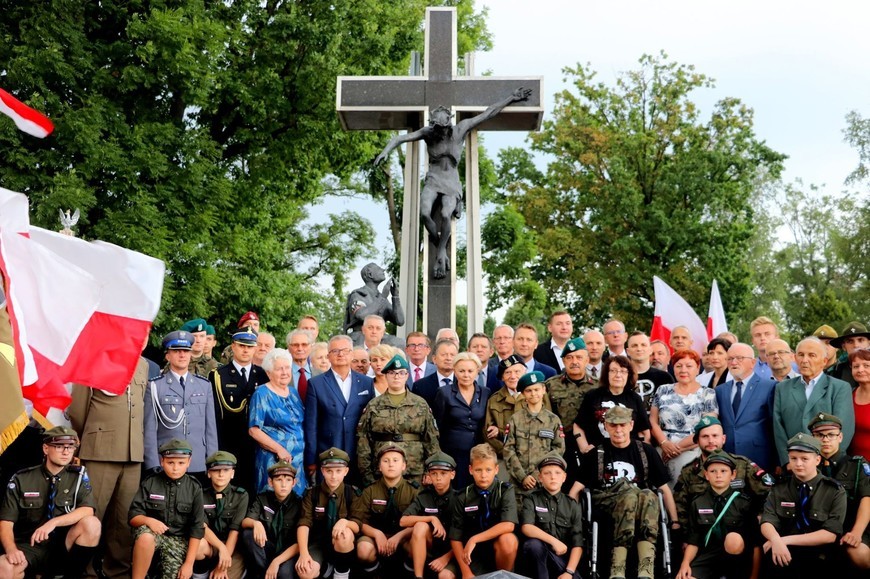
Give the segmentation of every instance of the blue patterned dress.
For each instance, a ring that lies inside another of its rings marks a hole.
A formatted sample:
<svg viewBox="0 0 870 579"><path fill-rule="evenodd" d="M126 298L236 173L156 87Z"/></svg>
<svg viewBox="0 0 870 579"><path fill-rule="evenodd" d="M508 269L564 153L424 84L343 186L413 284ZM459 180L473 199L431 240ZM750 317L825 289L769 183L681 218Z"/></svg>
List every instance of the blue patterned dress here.
<svg viewBox="0 0 870 579"><path fill-rule="evenodd" d="M658 408L659 425L670 442L677 442L694 433L694 427L705 414L718 414L718 407L714 389L702 386L694 392L686 396L679 395L675 389L676 384L661 385L655 392L650 406ZM682 452L677 458L669 460L666 464L671 475L671 484L675 483L683 467L700 455L700 449Z"/></svg>
<svg viewBox="0 0 870 579"><path fill-rule="evenodd" d="M295 388L290 388L286 397L279 396L264 384L256 389L250 400L249 411L249 427L258 427L267 435L286 449L292 457L292 464L298 470L294 490L301 497L307 486L303 461L304 441L303 428L304 406ZM257 490L250 494L255 495L268 489L268 467L277 461L277 455L256 445L255 464Z"/></svg>

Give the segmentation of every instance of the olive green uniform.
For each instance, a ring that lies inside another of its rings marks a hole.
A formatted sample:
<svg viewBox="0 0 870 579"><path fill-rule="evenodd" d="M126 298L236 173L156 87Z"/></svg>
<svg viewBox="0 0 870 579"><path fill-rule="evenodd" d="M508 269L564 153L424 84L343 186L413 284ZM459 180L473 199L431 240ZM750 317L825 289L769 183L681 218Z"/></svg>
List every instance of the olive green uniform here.
<svg viewBox="0 0 870 579"><path fill-rule="evenodd" d="M740 491L749 497L756 514L761 512L766 498L774 483L772 476L746 457L732 454L735 465L735 478L731 485L732 489ZM705 477L702 457L698 457L682 469L674 488L674 498L677 510L678 520L683 527L688 526L691 504L693 500L703 494L710 487Z"/></svg>
<svg viewBox="0 0 870 579"><path fill-rule="evenodd" d="M428 486L421 489L407 509L403 512L403 516L417 516L426 517L436 515L447 533L449 533L452 520L453 504L456 499L456 491L450 488L443 495L439 495L433 487ZM452 549L447 538L443 539L433 538L433 542L427 553L430 560L442 556Z"/></svg>
<svg viewBox="0 0 870 579"><path fill-rule="evenodd" d="M465 545L471 537L503 522L519 523L518 518L516 495L511 484L496 480L491 486L485 489L479 488L473 483L456 494L448 537L451 541L457 541ZM471 568L477 575L492 569L494 562L494 554L491 540L476 546L472 556Z"/></svg>
<svg viewBox="0 0 870 579"><path fill-rule="evenodd" d="M528 568L537 570L536 577L546 577L565 568L572 549L584 546L582 512L579 504L562 492L552 494L544 488L538 488L524 496L520 520L520 525L533 525L565 544L569 551L562 555L556 555L550 546L537 539L527 538L523 546L523 553L528 556ZM579 577L575 570L574 577Z"/></svg>
<svg viewBox="0 0 870 579"><path fill-rule="evenodd" d="M708 486L706 490L693 499L689 507L687 523L687 543L698 547L698 553L691 563L692 576L698 579L718 579L724 576L735 579L749 577L752 551L759 544L760 540L754 499L734 488L728 489L720 495ZM744 540L744 554L737 556L728 555L724 549L724 537L731 532L739 534Z"/></svg>
<svg viewBox="0 0 870 579"><path fill-rule="evenodd" d="M417 495L418 490L414 483L401 479L395 487L389 488L383 479L379 480L364 489L360 495L354 499L351 511L350 520L357 523L361 529L364 524L376 528L389 537L400 531L399 519ZM372 541L369 537L361 536L357 541Z"/></svg>
<svg viewBox="0 0 870 579"><path fill-rule="evenodd" d="M507 387L503 387L489 397L483 424L483 437L495 450L499 458L503 458L503 449L507 436L507 426L511 417L517 410L525 405L525 401L522 395L518 393L512 397ZM493 438L487 438L486 431L491 426L498 427L499 435ZM551 410L549 397L545 394L544 399L544 409Z"/></svg>
<svg viewBox="0 0 870 579"><path fill-rule="evenodd" d="M319 485L309 488L304 495L302 502L302 512L297 526L304 526L309 527L308 547L310 556L321 565L326 561L331 561L334 554L332 546L332 530L335 523L341 519L350 519L353 498L359 494L356 488L343 483L332 493L324 481Z"/></svg>
<svg viewBox="0 0 870 579"><path fill-rule="evenodd" d="M279 501L272 489L261 493L250 503L245 517L261 522L266 530L267 537L266 550L272 556L269 560L296 544L297 540L296 530L300 520L302 511L302 500L292 491L283 501ZM268 561L262 570L263 572L268 566Z"/></svg>
<svg viewBox="0 0 870 579"><path fill-rule="evenodd" d="M357 453L358 467L365 484L371 484L379 475L376 457L381 447L388 443L394 443L405 451L407 464L406 477L419 483L422 479L424 462L426 458L439 451L438 431L430 407L423 398L415 394L408 392L396 397L387 392L369 402L364 410L357 427L357 436L358 440ZM398 402L394 398L402 398Z"/></svg>
<svg viewBox="0 0 870 579"><path fill-rule="evenodd" d="M90 484L85 470L78 466L68 465L58 475L52 476L43 464L18 471L9 481L0 511L0 520L12 522L16 546L23 552L28 563L28 572L42 572L55 563L63 563L67 552L64 543L69 527L55 529L47 541L31 546L30 542L33 532L51 518L61 516L80 507L95 507ZM52 483L56 491L52 497Z"/></svg>
<svg viewBox="0 0 870 579"><path fill-rule="evenodd" d="M202 486L192 477L187 474L176 480L171 480L163 472L147 478L142 482L129 510L129 519L141 515L159 520L168 527L164 534L154 536L160 554L161 576L167 579L175 579L184 560L190 538L202 539L204 535L205 511L204 513ZM154 534L145 524L135 529L134 534L136 538L145 533Z"/></svg>
<svg viewBox="0 0 870 579"><path fill-rule="evenodd" d="M841 451L829 460L822 457L822 461L819 467L819 472L833 479L842 485L847 495L847 508L843 531L849 531L854 525L859 505L863 498L870 496L870 464L861 456L847 456L845 452ZM870 524L863 534L862 539L863 544L870 545Z"/></svg>
<svg viewBox="0 0 870 579"><path fill-rule="evenodd" d="M557 416L543 407L538 413L533 413L523 405L511 418L509 422L510 427L503 452L511 482L518 491L522 490L522 480L529 475L538 478L537 464L548 454L555 451L562 455L565 449L564 435L562 425Z"/></svg>
<svg viewBox="0 0 870 579"><path fill-rule="evenodd" d="M225 544L231 531L241 532L241 524L247 513L249 501L249 496L243 488L230 485L219 493L211 486L203 489L203 505L206 517L206 523L219 540ZM232 557L232 564L228 572L230 579L240 579L244 571L244 559L238 542Z"/></svg>

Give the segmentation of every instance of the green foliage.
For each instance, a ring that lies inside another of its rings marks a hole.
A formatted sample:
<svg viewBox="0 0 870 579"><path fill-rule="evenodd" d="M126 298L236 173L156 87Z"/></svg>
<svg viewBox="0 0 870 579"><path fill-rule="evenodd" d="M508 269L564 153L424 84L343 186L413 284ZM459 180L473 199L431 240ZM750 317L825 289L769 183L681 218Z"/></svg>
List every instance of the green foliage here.
<svg viewBox="0 0 870 579"><path fill-rule="evenodd" d="M718 280L727 312L741 308L751 297L750 272L742 255L757 223L753 206L765 184L779 176L784 158L755 137L752 110L733 97L718 101L708 119L703 120L691 97L697 91L713 86L712 81L689 66L675 63L663 55L641 57L639 69L621 74L613 88L596 81L594 72L581 65L566 70L575 86L558 94L552 119L545 122L542 131L531 136L532 149L550 160L544 175L535 170L529 151L513 150L502 157L502 194L516 215L505 229L518 233L523 224L533 232L536 255L511 254L504 238L486 248L496 257L509 256L507 272L490 271L490 284L500 286L497 304L531 295L526 286L511 283L525 268L541 284L545 311L561 303L583 324L596 325L612 315L624 320L627 327L647 327L651 323L653 303L652 277L657 274L679 290L690 303L707 303L712 278ZM495 212L494 218L505 222L505 212Z"/></svg>

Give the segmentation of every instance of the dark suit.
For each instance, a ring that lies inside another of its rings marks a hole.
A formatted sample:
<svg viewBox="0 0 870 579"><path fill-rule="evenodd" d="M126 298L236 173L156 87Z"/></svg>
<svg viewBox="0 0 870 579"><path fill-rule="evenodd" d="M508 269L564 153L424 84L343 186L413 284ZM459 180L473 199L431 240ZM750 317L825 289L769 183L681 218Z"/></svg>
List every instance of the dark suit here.
<svg viewBox="0 0 870 579"><path fill-rule="evenodd" d="M374 388L372 379L362 374L351 371L351 388L349 398L346 402L332 370L311 378L305 403L305 418L304 423L305 441L304 464L308 466L317 464L317 455L332 447L337 447L347 452L351 459L351 465L356 465L356 428L365 407L374 397Z"/></svg>
<svg viewBox="0 0 870 579"><path fill-rule="evenodd" d="M848 448L855 431L855 421L851 387L845 382L822 373L814 387L809 400L806 398L804 381L801 377L784 380L777 385L774 400L773 424L776 447L780 464L785 465L788 461L787 443L789 438L800 432L809 433L808 424L812 418L822 412L835 415L842 421L842 438L841 448Z"/></svg>
<svg viewBox="0 0 870 579"><path fill-rule="evenodd" d="M499 390L504 385L498 377L499 360L493 356L486 365L486 381L484 385L493 393Z"/></svg>
<svg viewBox="0 0 870 579"><path fill-rule="evenodd" d="M715 393L719 411L719 416L726 438L724 450L730 453L746 456L767 471L776 466L773 438L773 402L776 383L754 375L744 385L740 406L736 418L732 406L732 394L735 382L729 381L716 388Z"/></svg>
<svg viewBox="0 0 870 579"><path fill-rule="evenodd" d="M423 375L421 378L434 374L437 370L435 366L432 362L427 361L425 364ZM415 391L414 386L413 372L413 368L411 368L406 384L411 391ZM410 360L409 363L410 366Z"/></svg>
<svg viewBox="0 0 870 579"><path fill-rule="evenodd" d="M558 374L558 372L551 366L544 364L537 360L535 360L535 363L531 371L538 371L542 373L546 379L548 379Z"/></svg>
<svg viewBox="0 0 870 579"><path fill-rule="evenodd" d="M560 368L559 362L553 349L552 348L552 338L539 345L534 352L533 357L538 361L552 368L556 369Z"/></svg>
<svg viewBox="0 0 870 579"><path fill-rule="evenodd" d="M414 384L414 393L424 398L424 399L432 409L437 392L442 386L436 370L436 372L422 378Z"/></svg>

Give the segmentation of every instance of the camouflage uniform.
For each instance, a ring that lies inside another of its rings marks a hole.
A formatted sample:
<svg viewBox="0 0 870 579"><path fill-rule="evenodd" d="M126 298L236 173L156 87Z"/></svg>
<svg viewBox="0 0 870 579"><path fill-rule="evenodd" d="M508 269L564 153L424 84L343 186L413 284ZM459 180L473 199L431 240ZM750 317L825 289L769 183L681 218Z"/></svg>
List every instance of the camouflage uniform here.
<svg viewBox="0 0 870 579"><path fill-rule="evenodd" d="M565 443L563 429L558 417L550 411L542 408L540 412L533 414L524 405L510 418L510 426L503 452L512 484L517 488L518 492L522 490L522 482L525 477L531 475L536 478L540 475L536 466L548 453L555 451L562 455L565 449Z"/></svg>
<svg viewBox="0 0 870 579"><path fill-rule="evenodd" d="M407 459L406 478L418 482L422 480L424 462L427 457L439 451L438 432L430 407L423 398L407 391L399 404L394 403L390 394L386 393L372 400L364 410L357 428L358 445L357 452L358 467L365 483L370 484L379 476L377 461L373 459L386 443L395 443L404 449Z"/></svg>
<svg viewBox="0 0 870 579"><path fill-rule="evenodd" d="M417 484L402 479L394 488L389 488L383 479L380 479L363 490L362 494L354 499L351 511L350 520L359 524L361 529L364 524L376 528L385 534L388 538L402 530L399 522L403 513L411 504L417 495ZM372 541L371 537L361 536L358 541Z"/></svg>
<svg viewBox="0 0 870 579"><path fill-rule="evenodd" d="M191 357L190 363L188 367L188 371L202 377L207 378L211 372L219 367L219 362L212 357L203 354L198 357Z"/></svg>
<svg viewBox="0 0 870 579"><path fill-rule="evenodd" d="M739 455L731 454L736 466L735 470L736 474L735 480L731 482L731 487L747 495L752 502L753 509L757 515L762 510L766 497L774 483L773 477L747 458ZM674 488L674 495L679 523L683 526L687 526L689 521L690 507L693 500L701 495L710 487L704 475L703 462L705 458L701 456L682 468Z"/></svg>
<svg viewBox="0 0 870 579"><path fill-rule="evenodd" d="M549 399L552 405L552 410L559 418L562 424L572 424L578 413L581 403L586 394L598 386L598 381L591 379L588 375L578 382L568 377L566 373L549 378L545 384L547 388Z"/></svg>
<svg viewBox="0 0 870 579"><path fill-rule="evenodd" d="M862 456L847 456L843 450L830 459L823 458L819 468L819 472L841 484L847 494L847 509L844 527L844 531L850 531L854 525L859 504L863 498L870 496L870 466ZM870 545L870 524L861 537L864 544Z"/></svg>
<svg viewBox="0 0 870 579"><path fill-rule="evenodd" d="M507 426L513 414L520 408L525 406L525 400L518 392L515 397L510 395L509 391L506 387L502 387L489 397L483 424L483 439L494 448L499 458L503 458L504 443L507 437ZM487 438L486 431L489 426L496 426L500 434L493 438ZM549 397L545 393L543 405L545 409L551 410Z"/></svg>

